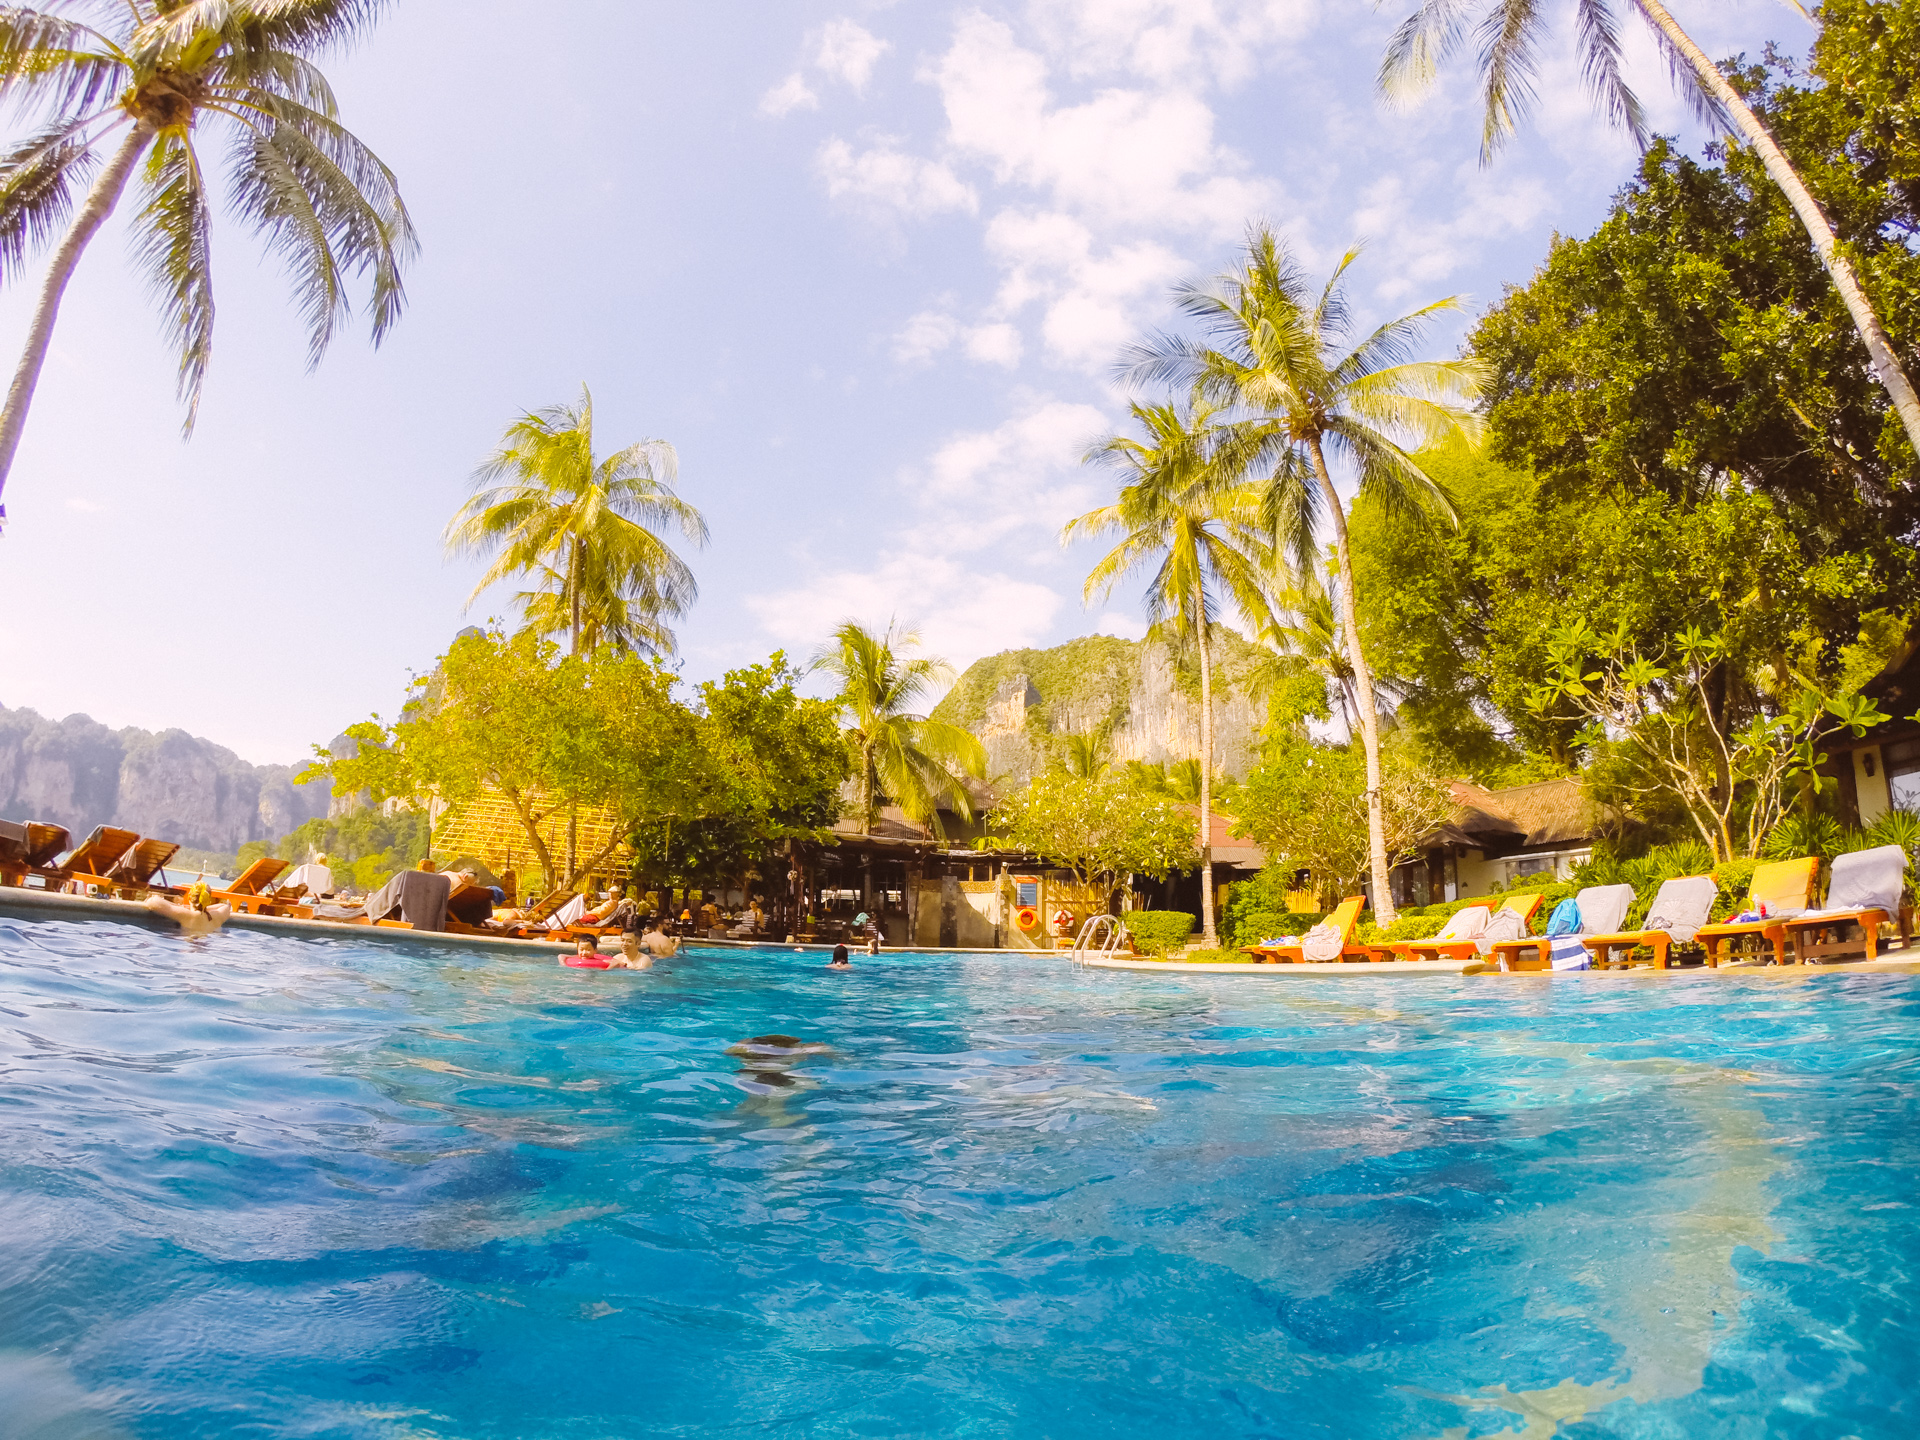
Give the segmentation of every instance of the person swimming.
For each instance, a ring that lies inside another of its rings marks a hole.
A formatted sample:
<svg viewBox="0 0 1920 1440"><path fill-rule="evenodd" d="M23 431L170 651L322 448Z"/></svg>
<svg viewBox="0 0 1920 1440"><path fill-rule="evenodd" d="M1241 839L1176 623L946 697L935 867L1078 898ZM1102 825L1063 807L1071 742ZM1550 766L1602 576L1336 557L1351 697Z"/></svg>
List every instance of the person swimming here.
<svg viewBox="0 0 1920 1440"><path fill-rule="evenodd" d="M157 894L148 896L143 905L152 913L173 920L188 934L203 935L212 933L221 927L233 912L229 903L214 901L215 893L202 876L186 889L178 902Z"/></svg>
<svg viewBox="0 0 1920 1440"><path fill-rule="evenodd" d="M574 968L601 969L645 969L652 963L650 957L640 964L627 955L611 956L599 954L594 936L582 935L577 939L575 955L559 956L557 964Z"/></svg>
<svg viewBox="0 0 1920 1440"><path fill-rule="evenodd" d="M848 949L845 944L836 944L827 968L851 968Z"/></svg>

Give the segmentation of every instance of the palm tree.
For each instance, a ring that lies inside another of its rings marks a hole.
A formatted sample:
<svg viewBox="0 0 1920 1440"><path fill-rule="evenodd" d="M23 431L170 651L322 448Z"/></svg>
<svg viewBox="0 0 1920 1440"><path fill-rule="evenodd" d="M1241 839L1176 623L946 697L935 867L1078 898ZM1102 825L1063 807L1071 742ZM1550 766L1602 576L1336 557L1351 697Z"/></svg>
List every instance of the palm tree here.
<svg viewBox="0 0 1920 1440"><path fill-rule="evenodd" d="M1109 725L1101 725L1087 732L1060 736L1056 759L1057 766L1072 778L1091 781L1100 779L1111 767L1111 738Z"/></svg>
<svg viewBox="0 0 1920 1440"><path fill-rule="evenodd" d="M1085 584L1085 598L1107 595L1123 578L1151 565L1145 600L1149 622L1157 632L1195 642L1201 678L1198 839L1202 865L1202 932L1205 945L1216 946L1210 842L1212 735L1210 630L1225 599L1254 599L1266 553L1260 539L1261 495L1254 485L1221 483L1222 472L1236 470L1241 462L1231 434L1218 425L1216 408L1201 399L1189 407L1133 404L1130 408L1146 439L1116 434L1090 448L1085 461L1118 469L1124 481L1117 502L1069 521L1061 538L1119 534L1119 543L1095 565Z"/></svg>
<svg viewBox="0 0 1920 1440"><path fill-rule="evenodd" d="M912 713L917 702L952 677L952 667L940 658L905 654L920 645L920 634L893 624L878 636L849 619L836 628L831 643L817 654L809 668L827 673L840 682L836 699L848 722L846 740L853 758L862 836L868 834L883 797L891 799L909 819L942 834L938 811L944 808L967 820L974 814L963 779L984 777L987 755L977 738L962 728Z"/></svg>
<svg viewBox="0 0 1920 1440"><path fill-rule="evenodd" d="M1341 282L1358 249L1343 257L1317 298L1269 226L1254 225L1242 267L1207 284L1186 284L1176 289L1176 305L1200 327L1207 343L1163 335L1129 352L1121 371L1132 379L1187 381L1204 403L1236 408L1232 469L1222 468L1219 484L1251 469L1264 470L1262 513L1277 546L1304 570L1315 555L1317 521L1331 527L1338 563L1340 617L1352 670L1354 707L1364 748L1376 919L1385 924L1395 917L1389 890L1375 687L1361 644L1346 515L1328 465L1329 451L1357 470L1361 490L1390 511L1455 518L1447 498L1395 438L1426 444L1452 433L1478 439L1480 421L1468 405L1479 392L1482 370L1477 360L1413 361L1403 358L1433 315L1458 306L1454 297L1381 325L1351 350L1341 349L1351 321Z"/></svg>
<svg viewBox="0 0 1920 1440"><path fill-rule="evenodd" d="M1160 766L1144 760L1129 761L1126 766L1128 782L1132 789L1143 796L1167 799L1182 803L1199 804L1201 792L1201 767L1198 760L1169 761Z"/></svg>
<svg viewBox="0 0 1920 1440"><path fill-rule="evenodd" d="M382 0L98 0L83 7L54 1L41 9L14 5L0 11L0 94L36 118L36 131L0 155L0 281L14 278L28 254L65 227L33 314L25 349L0 414L0 491L10 471L67 284L85 248L115 207L138 167L142 202L136 222L137 255L163 305L167 327L180 352L179 385L190 435L211 351L214 307L210 262L211 218L203 153L210 135L228 143L234 209L287 263L309 336L309 361L317 364L340 320L350 314L347 277L371 275L371 333L377 345L401 314L404 298L400 269L417 245L393 172L338 122L334 95L310 56L364 34L385 7ZM100 170L76 216L72 211L77 187ZM96 23L65 18L56 9L83 9Z"/></svg>
<svg viewBox="0 0 1920 1440"><path fill-rule="evenodd" d="M662 618L683 616L698 594L692 571L656 532L672 525L697 546L704 546L709 535L699 511L676 494L677 454L666 440L641 440L599 460L593 454L593 400L584 385L578 406L552 406L524 415L508 427L495 454L474 473L475 493L447 525L444 540L451 553L498 552L467 602L501 579L530 576L536 585L520 595L526 627L540 634L568 634L572 654L604 644L659 654L672 653L675 639Z"/></svg>
<svg viewBox="0 0 1920 1440"><path fill-rule="evenodd" d="M1766 126L1718 68L1680 26L1661 0L1625 0L1652 28L1668 58L1670 69L1703 119L1721 129L1733 129L1751 146L1798 216L1839 293L1868 352L1872 369L1888 394L1913 447L1920 451L1920 399L1826 214ZM1482 160L1485 164L1514 129L1533 99L1534 52L1549 25L1548 10L1533 0L1486 0L1477 24L1464 0L1421 0L1417 9L1394 31L1380 69L1379 86L1391 96L1405 96L1423 90L1471 30L1476 41L1484 107ZM1611 123L1628 131L1644 150L1649 137L1640 103L1621 73L1619 33L1612 0L1580 0L1575 11L1587 88Z"/></svg>
<svg viewBox="0 0 1920 1440"><path fill-rule="evenodd" d="M1334 599L1315 566L1297 570L1283 562L1276 569L1276 585L1270 608L1252 618L1264 653L1248 678L1247 692L1257 700L1271 696L1287 678L1309 670L1327 683L1340 722L1349 736L1358 734L1358 708L1354 666L1347 654L1344 633ZM1385 720L1401 695L1402 685L1376 673L1372 677L1378 714Z"/></svg>

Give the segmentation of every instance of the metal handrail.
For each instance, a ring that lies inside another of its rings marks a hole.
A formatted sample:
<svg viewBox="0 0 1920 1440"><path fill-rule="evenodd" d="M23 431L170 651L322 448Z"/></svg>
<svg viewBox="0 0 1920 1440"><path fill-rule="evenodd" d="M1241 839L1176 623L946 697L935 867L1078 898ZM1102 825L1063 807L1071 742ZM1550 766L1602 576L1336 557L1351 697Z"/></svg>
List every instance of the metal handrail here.
<svg viewBox="0 0 1920 1440"><path fill-rule="evenodd" d="M1096 914L1089 917L1082 925L1071 952L1075 964L1084 964L1089 956L1096 954L1105 956L1113 954L1127 938L1127 930L1120 917L1107 914Z"/></svg>

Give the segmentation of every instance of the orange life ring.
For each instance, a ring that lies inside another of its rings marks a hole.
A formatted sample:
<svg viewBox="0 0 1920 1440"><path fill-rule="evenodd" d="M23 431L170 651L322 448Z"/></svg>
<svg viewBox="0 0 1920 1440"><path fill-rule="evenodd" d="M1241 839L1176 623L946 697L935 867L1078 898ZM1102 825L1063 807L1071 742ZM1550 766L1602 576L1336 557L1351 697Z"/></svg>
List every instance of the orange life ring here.
<svg viewBox="0 0 1920 1440"><path fill-rule="evenodd" d="M1035 907L1029 906L1023 906L1015 914L1016 923L1022 931L1032 931L1039 922L1039 916Z"/></svg>
<svg viewBox="0 0 1920 1440"><path fill-rule="evenodd" d="M1071 935L1075 918L1072 912L1062 907L1053 918L1053 928L1056 935Z"/></svg>

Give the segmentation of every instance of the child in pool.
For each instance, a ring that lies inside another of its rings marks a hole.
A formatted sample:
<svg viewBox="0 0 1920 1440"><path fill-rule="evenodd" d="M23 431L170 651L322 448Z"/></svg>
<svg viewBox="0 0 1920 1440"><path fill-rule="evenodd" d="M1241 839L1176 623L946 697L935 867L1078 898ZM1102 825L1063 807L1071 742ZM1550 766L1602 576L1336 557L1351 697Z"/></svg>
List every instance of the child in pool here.
<svg viewBox="0 0 1920 1440"><path fill-rule="evenodd" d="M828 968L851 968L848 949L844 944L836 944Z"/></svg>
<svg viewBox="0 0 1920 1440"><path fill-rule="evenodd" d="M597 969L635 969L646 968L645 964L637 964L625 955L619 956L608 956L598 953L594 937L584 935L578 938L575 955L559 957L558 963L567 967Z"/></svg>

